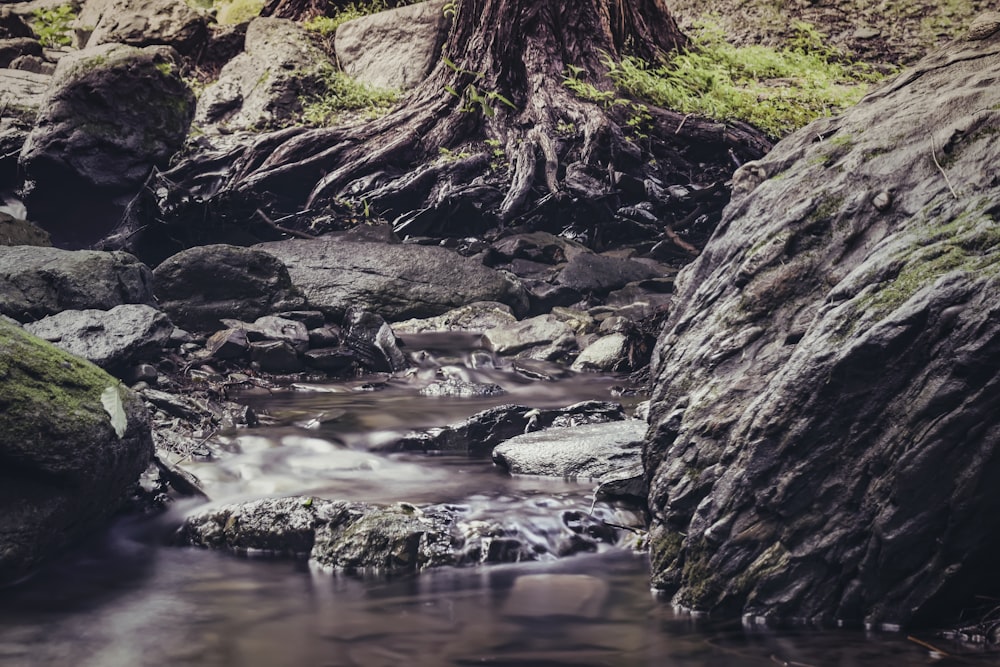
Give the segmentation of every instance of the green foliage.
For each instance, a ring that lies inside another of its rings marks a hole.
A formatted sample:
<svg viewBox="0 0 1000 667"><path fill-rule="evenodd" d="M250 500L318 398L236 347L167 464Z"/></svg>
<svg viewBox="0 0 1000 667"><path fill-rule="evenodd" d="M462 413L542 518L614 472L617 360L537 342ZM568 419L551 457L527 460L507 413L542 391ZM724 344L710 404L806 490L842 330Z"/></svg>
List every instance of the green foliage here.
<svg viewBox="0 0 1000 667"><path fill-rule="evenodd" d="M459 110L466 113L482 112L486 117L493 118L497 112L493 102L499 102L516 111L516 107L508 98L495 91L481 91L474 83L470 83L460 92L453 87L448 85L444 86L445 91L461 100L462 104ZM461 68L448 58L442 55L442 62L456 73L473 77L476 82L483 78L485 74Z"/></svg>
<svg viewBox="0 0 1000 667"><path fill-rule="evenodd" d="M311 125L323 126L333 124L344 112L357 111L365 112L369 117L376 117L388 111L397 101L399 96L396 91L371 88L356 81L343 72L330 66L325 66L320 68L314 77L310 92L303 96L302 101L304 122Z"/></svg>
<svg viewBox="0 0 1000 667"><path fill-rule="evenodd" d="M70 45L72 41L71 25L76 17L76 13L72 5L66 4L51 9L39 8L33 12L32 28L42 45L51 48Z"/></svg>
<svg viewBox="0 0 1000 667"><path fill-rule="evenodd" d="M826 45L822 34L808 24L798 22L796 36L787 47L779 49L760 46L737 47L726 43L720 28L704 23L694 32L692 49L675 55L666 65L654 66L632 57L625 57L619 63L606 56L605 61L618 91L603 91L579 78L580 71L567 70L566 85L580 96L607 104L625 103L618 95L624 93L682 113L697 114L724 121L744 121L756 126L774 138L782 136L821 116L833 114L857 102L880 75L866 66L844 61L836 50Z"/></svg>
<svg viewBox="0 0 1000 667"><path fill-rule="evenodd" d="M317 33L323 37L331 37L342 23L365 16L381 12L392 8L386 0L371 0L367 2L352 2L341 7L331 16L317 16L303 23L303 27ZM403 2L392 5L403 5L414 4L421 0L406 0Z"/></svg>
<svg viewBox="0 0 1000 667"><path fill-rule="evenodd" d="M216 19L219 24L226 25L236 25L247 22L251 20L259 15L264 6L264 0L229 0L229 1L218 4L217 9Z"/></svg>

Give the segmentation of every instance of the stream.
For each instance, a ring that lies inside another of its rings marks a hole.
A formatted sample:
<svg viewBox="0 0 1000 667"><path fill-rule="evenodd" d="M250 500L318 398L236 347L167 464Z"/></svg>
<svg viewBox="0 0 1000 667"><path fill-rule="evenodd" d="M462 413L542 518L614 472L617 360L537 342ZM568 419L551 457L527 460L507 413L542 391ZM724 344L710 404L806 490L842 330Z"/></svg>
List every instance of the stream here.
<svg viewBox="0 0 1000 667"><path fill-rule="evenodd" d="M926 648L898 634L866 634L857 630L771 629L688 614L650 593L647 557L622 544L564 558L478 567L442 568L413 575L329 574L302 563L163 545L193 501L181 501L166 514L152 518L126 517L23 583L0 591L0 666L128 667L170 665L265 667L280 665L336 666L509 665L656 665L662 667L744 665L926 665L935 660ZM543 382L470 353L449 357L430 355L406 377L378 376L339 384L302 384L287 392L248 392L237 398L267 417L267 426L221 434L213 456L184 466L200 478L213 502L229 502L273 495L299 495L372 502L455 503L472 517L514 524L525 538L544 546L564 511L591 512L612 525L636 525L637 512L593 501L594 482L508 476L487 460L454 454L388 453L381 448L407 432L453 423L487 407L507 403L556 408L585 400L620 400L630 413L642 396L629 394L625 377L565 374ZM500 397L452 398L422 396L417 391L443 374L498 384L508 392ZM989 656L966 653L964 659L986 664Z"/></svg>

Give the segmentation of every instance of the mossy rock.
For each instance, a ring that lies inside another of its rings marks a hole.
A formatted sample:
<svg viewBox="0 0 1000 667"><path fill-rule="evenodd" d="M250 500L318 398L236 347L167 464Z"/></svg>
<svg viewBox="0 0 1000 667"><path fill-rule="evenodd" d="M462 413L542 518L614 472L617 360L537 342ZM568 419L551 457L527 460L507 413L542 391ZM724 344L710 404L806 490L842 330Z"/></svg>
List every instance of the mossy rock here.
<svg viewBox="0 0 1000 667"><path fill-rule="evenodd" d="M0 582L18 579L56 551L98 529L119 506L149 462L153 449L148 416L142 400L111 376L89 362L76 358L33 336L6 320L0 320L0 489ZM110 413L120 410L125 414L125 429L119 436ZM106 410L102 397L112 406Z"/></svg>

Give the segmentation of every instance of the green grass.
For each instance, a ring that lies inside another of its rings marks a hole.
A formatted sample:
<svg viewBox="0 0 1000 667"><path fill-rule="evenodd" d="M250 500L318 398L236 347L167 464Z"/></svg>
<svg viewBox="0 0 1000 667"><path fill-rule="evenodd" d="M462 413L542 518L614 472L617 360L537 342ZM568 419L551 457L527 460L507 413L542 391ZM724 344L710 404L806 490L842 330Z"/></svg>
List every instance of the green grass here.
<svg viewBox="0 0 1000 667"><path fill-rule="evenodd" d="M345 73L330 66L321 68L315 76L310 92L302 97L303 122L310 125L323 126L334 124L345 112L361 112L370 117L376 117L385 113L397 102L399 95L395 90L376 89L357 82Z"/></svg>
<svg viewBox="0 0 1000 667"><path fill-rule="evenodd" d="M217 10L216 19L219 24L224 25L237 25L243 23L248 22L259 15L265 4L265 0L231 0L227 2L221 2L217 4Z"/></svg>
<svg viewBox="0 0 1000 667"><path fill-rule="evenodd" d="M780 49L761 46L736 47L726 42L720 28L704 23L692 34L693 47L660 66L654 66L632 57L626 57L619 62L605 60L618 92L684 113L696 114L723 121L743 121L755 126L774 138L779 138L819 117L834 114L856 103L880 75L866 66L845 61L836 51L825 45L823 35L806 23L796 25L798 35L788 46ZM580 82L571 70L566 83L580 94L615 95L606 91L578 91Z"/></svg>
<svg viewBox="0 0 1000 667"><path fill-rule="evenodd" d="M384 0L372 0L368 2L351 2L339 9L331 16L317 16L303 23L304 27L317 33L323 37L332 37L338 27L343 23L354 19L373 14L393 8ZM414 4L422 0L407 0L401 4Z"/></svg>

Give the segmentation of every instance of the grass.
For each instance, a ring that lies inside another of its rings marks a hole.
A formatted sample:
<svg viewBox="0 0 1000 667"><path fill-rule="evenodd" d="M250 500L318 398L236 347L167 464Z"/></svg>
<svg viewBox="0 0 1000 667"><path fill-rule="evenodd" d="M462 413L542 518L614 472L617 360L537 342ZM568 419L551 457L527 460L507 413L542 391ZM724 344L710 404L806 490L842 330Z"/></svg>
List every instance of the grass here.
<svg viewBox="0 0 1000 667"><path fill-rule="evenodd" d="M345 112L361 112L370 117L376 117L385 113L397 102L399 95L395 90L376 89L357 82L345 73L329 65L320 68L313 78L314 82L310 87L310 92L302 97L303 120L307 125L324 126L334 124Z"/></svg>
<svg viewBox="0 0 1000 667"><path fill-rule="evenodd" d="M386 0L372 0L368 2L351 2L338 9L332 16L317 16L302 23L305 28L318 33L321 37L328 38L332 37L338 27L343 23L354 19L384 11L398 5L414 4L422 0L407 0L390 6Z"/></svg>
<svg viewBox="0 0 1000 667"><path fill-rule="evenodd" d="M217 4L217 10L216 19L219 24L224 25L237 25L243 23L248 22L259 15L265 4L265 0L231 0L227 2L221 2Z"/></svg>
<svg viewBox="0 0 1000 667"><path fill-rule="evenodd" d="M708 23L699 26L692 34L693 46L659 67L632 57L625 57L619 63L607 58L611 77L619 92L680 112L700 115L723 121L743 121L755 126L774 138L779 138L819 117L834 114L856 103L867 91L869 85L881 76L869 67L847 61L836 51L824 43L824 36L807 23L796 24L797 36L784 48L757 46L737 47L727 43L721 29ZM579 80L571 70L566 83L583 97L596 91L580 91L573 87ZM596 90L597 95L614 94Z"/></svg>

